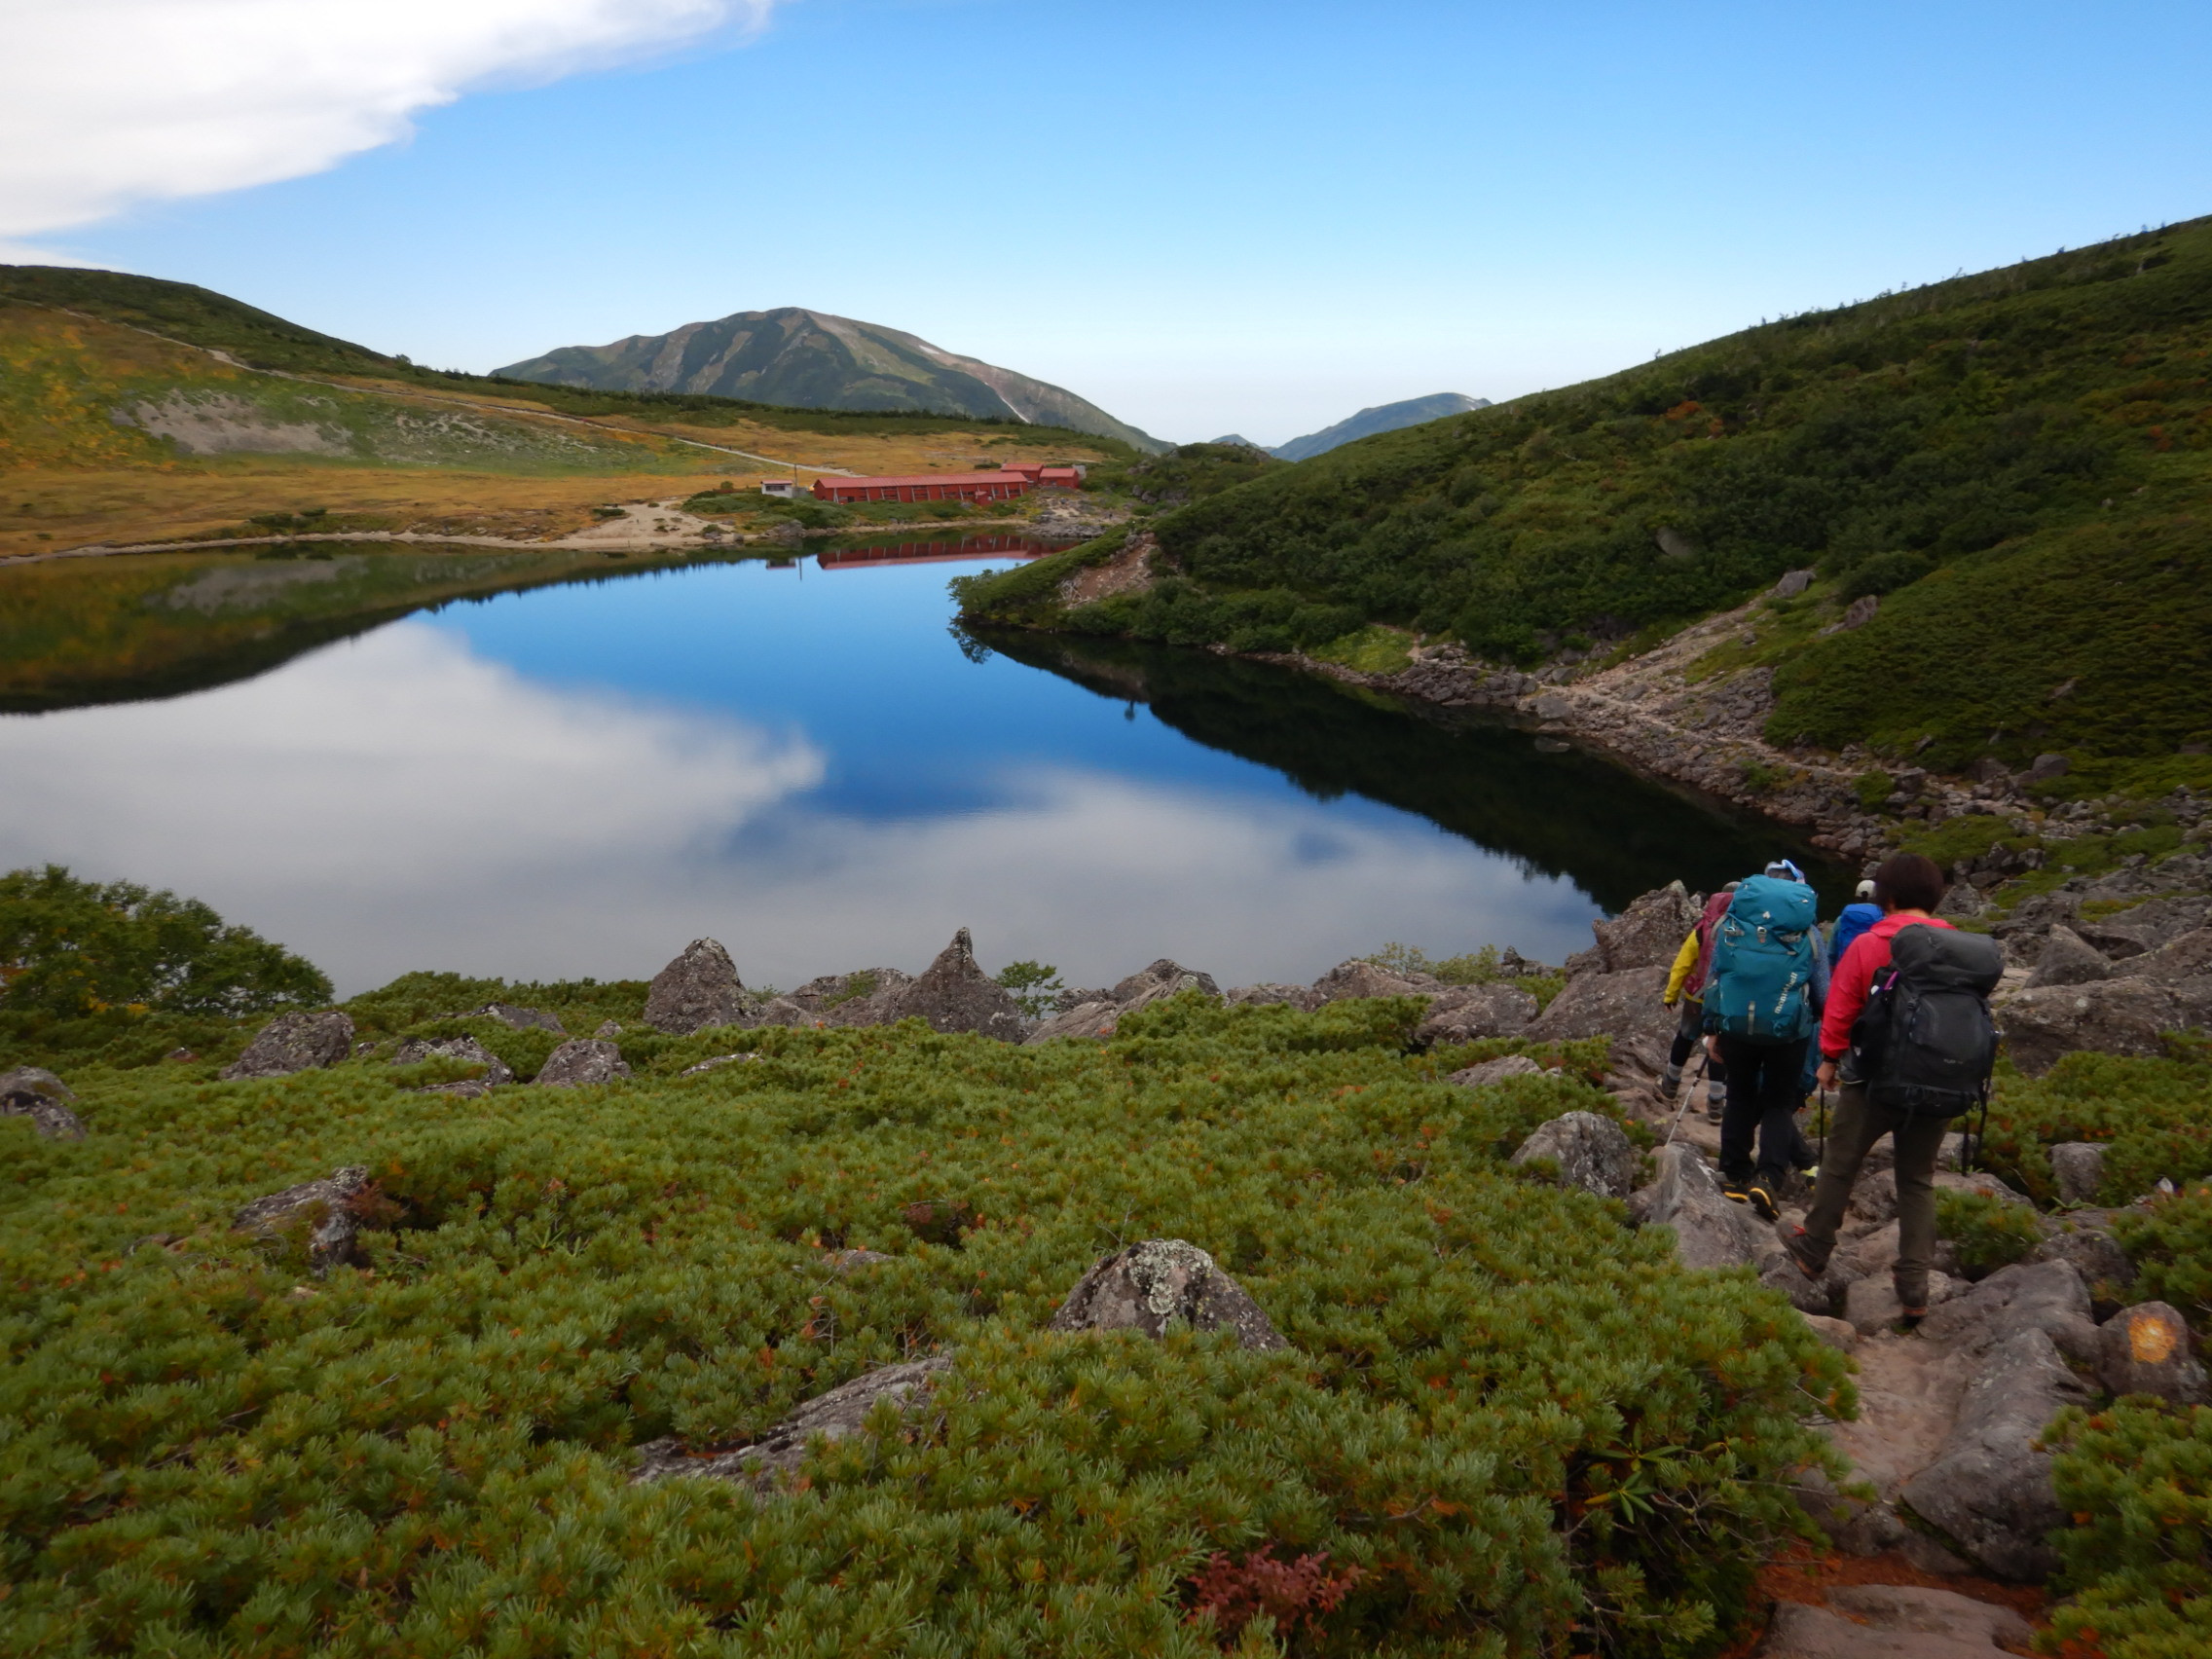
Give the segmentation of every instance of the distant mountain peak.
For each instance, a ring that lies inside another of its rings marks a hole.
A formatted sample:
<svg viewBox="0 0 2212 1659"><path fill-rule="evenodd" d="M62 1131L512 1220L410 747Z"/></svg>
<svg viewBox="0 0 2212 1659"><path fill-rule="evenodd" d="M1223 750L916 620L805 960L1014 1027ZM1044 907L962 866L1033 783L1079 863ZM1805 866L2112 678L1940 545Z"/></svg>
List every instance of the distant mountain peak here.
<svg viewBox="0 0 2212 1659"><path fill-rule="evenodd" d="M1453 392L1442 392L1360 410L1356 415L1326 428L1289 441L1268 452L1283 461L1303 461L1360 438L1491 406L1489 400Z"/></svg>
<svg viewBox="0 0 2212 1659"><path fill-rule="evenodd" d="M710 394L788 406L866 411L914 411L1051 424L1118 439L1154 452L1166 446L1063 387L936 346L908 332L801 307L788 306L690 323L658 335L634 335L600 347L567 346L494 372L514 379L595 389Z"/></svg>

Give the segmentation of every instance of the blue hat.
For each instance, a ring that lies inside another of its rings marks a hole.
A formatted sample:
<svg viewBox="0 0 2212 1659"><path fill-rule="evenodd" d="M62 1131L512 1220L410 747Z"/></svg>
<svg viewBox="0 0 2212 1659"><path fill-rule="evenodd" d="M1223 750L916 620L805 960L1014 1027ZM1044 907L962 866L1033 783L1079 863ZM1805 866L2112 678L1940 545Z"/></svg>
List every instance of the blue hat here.
<svg viewBox="0 0 2212 1659"><path fill-rule="evenodd" d="M1802 883L1806 881L1804 874L1794 863L1785 858L1770 862L1765 867L1763 874L1769 877L1787 879Z"/></svg>

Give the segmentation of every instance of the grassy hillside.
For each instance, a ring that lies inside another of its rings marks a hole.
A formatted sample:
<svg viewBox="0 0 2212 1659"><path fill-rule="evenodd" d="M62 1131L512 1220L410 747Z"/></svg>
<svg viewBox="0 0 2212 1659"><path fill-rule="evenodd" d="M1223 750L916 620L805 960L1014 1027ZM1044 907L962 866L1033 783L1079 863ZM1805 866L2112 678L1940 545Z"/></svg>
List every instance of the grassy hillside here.
<svg viewBox="0 0 2212 1659"><path fill-rule="evenodd" d="M364 1040L457 1028L437 1015L503 994L560 1011L571 1031L622 1019L634 1080L587 1089L503 1088L477 1102L406 1091L435 1074L370 1055L277 1082L217 1083L216 1060L74 1072L89 1139L46 1143L20 1119L0 1119L0 1450L1 1647L13 1654L589 1652L1209 1655L1225 1646L1199 1579L1211 1559L1316 1558L1349 1592L1298 1630L1297 1651L1319 1655L1706 1654L1745 1609L1751 1567L1789 1522L1787 1476L1823 1444L1805 1413L1849 1409L1844 1360L1750 1277L1683 1272L1665 1235L1629 1231L1615 1205L1509 1171L1501 1157L1538 1120L1609 1101L1568 1070L1470 1094L1437 1081L1461 1053L1407 1057L1412 1002L1236 1011L1185 999L1127 1018L1116 1040L1025 1050L920 1028L641 1034L641 984L510 987L423 974L351 1004ZM957 1356L930 1410L815 1455L800 1490L773 1497L703 1479L629 1485L637 1445L672 1433L696 1446L744 1444L804 1400L877 1366L945 1348ZM1247 1353L1217 1337L1051 1336L1044 1326L1080 1274L1120 1239L1186 1237L1237 1274L1292 1346ZM374 1172L364 1266L311 1276L297 1236L257 1245L226 1228L255 1196L357 1161ZM466 1021L530 1073L552 1039ZM682 1068L739 1046L761 1057L686 1078ZM879 1250L890 1260L840 1272L829 1248ZM1283 1652L1253 1627L1237 1652Z"/></svg>
<svg viewBox="0 0 2212 1659"><path fill-rule="evenodd" d="M940 411L842 411L691 392L547 385L520 378L436 370L314 332L222 295L194 285L114 272L0 265L0 298L109 319L231 355L248 366L314 376L353 377L424 390L507 400L581 417L612 416L711 428L742 425L840 436L927 434L1000 428L1047 443L1073 443L1086 452L1129 457L1138 453L1117 436L1023 422L1012 417Z"/></svg>
<svg viewBox="0 0 2212 1659"><path fill-rule="evenodd" d="M1632 643L1747 598L1787 571L1811 565L1822 577L1801 627L1769 647L1783 692L1769 736L1833 745L1857 736L1949 766L1989 752L2015 765L2049 748L2120 765L2150 763L2212 735L2212 687L2199 602L2212 569L2212 225L2204 220L1831 311L1784 318L1594 383L1359 441L1161 516L1155 527L1178 584L1076 620L1095 629L1267 649L1298 643L1288 618L1320 608L1459 639L1487 659L1531 664L1563 651ZM1055 623L1043 571L968 597L972 616ZM1882 609L1863 629L1823 634L1844 603L1872 594Z"/></svg>

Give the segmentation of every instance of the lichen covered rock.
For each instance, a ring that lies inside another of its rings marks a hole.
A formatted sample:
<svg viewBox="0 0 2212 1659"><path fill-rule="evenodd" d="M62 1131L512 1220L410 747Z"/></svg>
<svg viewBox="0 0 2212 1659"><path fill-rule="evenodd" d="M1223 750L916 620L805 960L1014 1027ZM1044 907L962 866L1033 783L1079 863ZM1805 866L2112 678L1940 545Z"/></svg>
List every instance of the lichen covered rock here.
<svg viewBox="0 0 2212 1659"><path fill-rule="evenodd" d="M1083 1276L1050 1324L1057 1332L1135 1330L1155 1339L1179 1323L1198 1331L1233 1330L1245 1348L1273 1349L1288 1346L1249 1295L1201 1249L1181 1239L1150 1239L1106 1256Z"/></svg>
<svg viewBox="0 0 2212 1659"><path fill-rule="evenodd" d="M353 1021L343 1012L332 1011L279 1014L263 1027L239 1058L219 1074L223 1080L269 1078L336 1065L350 1054L355 1032Z"/></svg>

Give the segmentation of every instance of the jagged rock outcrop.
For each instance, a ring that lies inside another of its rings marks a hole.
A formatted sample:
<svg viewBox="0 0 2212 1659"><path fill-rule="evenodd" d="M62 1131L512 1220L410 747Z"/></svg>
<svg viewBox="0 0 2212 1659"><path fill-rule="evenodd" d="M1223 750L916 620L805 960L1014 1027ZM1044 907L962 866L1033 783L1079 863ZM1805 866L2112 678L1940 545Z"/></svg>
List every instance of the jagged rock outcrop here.
<svg viewBox="0 0 2212 1659"><path fill-rule="evenodd" d="M1034 1046L1064 1038L1102 1038L1112 1035L1122 1012L1121 1006L1109 998L1083 1002L1044 1020L1023 1039L1024 1044Z"/></svg>
<svg viewBox="0 0 2212 1659"><path fill-rule="evenodd" d="M0 1116L27 1117L42 1138L74 1141L86 1139L86 1127L69 1103L77 1097L55 1074L42 1067L21 1066L0 1074Z"/></svg>
<svg viewBox="0 0 2212 1659"><path fill-rule="evenodd" d="M1641 1051L1646 1060L1655 1052L1662 1065L1678 1018L1662 1001L1669 970L1662 966L1611 972L1587 972L1572 977L1549 1006L1518 1035L1533 1041L1556 1042L1604 1035L1613 1038L1616 1047Z"/></svg>
<svg viewBox="0 0 2212 1659"><path fill-rule="evenodd" d="M1320 1002L1352 999L1432 994L1442 988L1442 982L1428 974L1400 975L1369 961L1355 958L1342 963L1315 980L1312 987Z"/></svg>
<svg viewBox="0 0 2212 1659"><path fill-rule="evenodd" d="M1640 1157L1622 1127L1612 1120L1589 1112L1572 1111L1539 1125L1511 1156L1509 1162L1519 1166L1542 1158L1556 1163L1560 1185L1578 1188L1603 1197L1625 1198L1634 1188Z"/></svg>
<svg viewBox="0 0 2212 1659"><path fill-rule="evenodd" d="M267 1023L238 1059L218 1075L225 1080L270 1078L293 1074L308 1069L333 1066L350 1055L355 1032L353 1021L344 1013L334 1011L281 1014Z"/></svg>
<svg viewBox="0 0 2212 1659"><path fill-rule="evenodd" d="M1223 994L1211 975L1186 968L1170 959L1161 958L1118 982L1111 990L1111 997L1125 1010L1131 1012L1152 1002L1174 996L1188 990L1195 990L1219 1001Z"/></svg>
<svg viewBox="0 0 2212 1659"><path fill-rule="evenodd" d="M1232 1005L1248 1006L1284 1005L1308 1011L1320 1006L1323 998L1309 986L1270 982L1233 988L1224 994L1225 1000Z"/></svg>
<svg viewBox="0 0 2212 1659"><path fill-rule="evenodd" d="M263 1237L274 1236L296 1226L307 1228L310 1261L318 1275L355 1259L360 1218L354 1203L371 1184L366 1166L344 1166L324 1178L296 1185L252 1200L236 1213L232 1230Z"/></svg>
<svg viewBox="0 0 2212 1659"><path fill-rule="evenodd" d="M534 1081L538 1087L578 1087L604 1084L633 1074L613 1042L597 1039L571 1039L553 1051L542 1065Z"/></svg>
<svg viewBox="0 0 2212 1659"><path fill-rule="evenodd" d="M923 1408L936 1382L950 1369L954 1355L948 1350L920 1360L886 1366L854 1379L803 1404L753 1444L718 1453L689 1453L679 1439L664 1439L640 1446L634 1483L647 1483L673 1477L699 1476L736 1481L769 1491L798 1469L815 1440L835 1442L860 1431L878 1404L887 1402L903 1414Z"/></svg>
<svg viewBox="0 0 2212 1659"><path fill-rule="evenodd" d="M1539 1013L1537 1001L1530 993L1504 982L1447 987L1431 996L1428 1011L1415 1032L1415 1042L1423 1046L1465 1043L1523 1034Z"/></svg>
<svg viewBox="0 0 2212 1659"><path fill-rule="evenodd" d="M2118 1312L2100 1328L2096 1364L2098 1380L2113 1395L2148 1394L2177 1406L2191 1407L2212 1403L2206 1370L2194 1353L2190 1328L2180 1312L2164 1302L2146 1302Z"/></svg>
<svg viewBox="0 0 2212 1659"><path fill-rule="evenodd" d="M391 1065L409 1065L438 1057L483 1068L482 1077L432 1086L424 1092L448 1092L474 1098L493 1088L512 1083L515 1076L508 1065L469 1036L446 1039L415 1039L402 1043L392 1055Z"/></svg>
<svg viewBox="0 0 2212 1659"><path fill-rule="evenodd" d="M727 950L712 938L693 940L651 980L644 1013L646 1024L669 1035L688 1036L708 1027L741 1024L758 1002L744 987Z"/></svg>
<svg viewBox="0 0 2212 1659"><path fill-rule="evenodd" d="M1181 1239L1151 1239L1120 1250L1096 1263L1080 1280L1049 1325L1055 1332L1135 1330L1155 1339L1178 1322L1198 1331L1232 1330L1243 1348L1277 1349L1288 1346L1251 1297L1201 1249Z"/></svg>
<svg viewBox="0 0 2212 1659"><path fill-rule="evenodd" d="M971 932L963 926L923 974L897 993L895 1018L918 1017L940 1033L969 1032L1017 1044L1027 1035L1028 1025L1011 992L984 974L975 960Z"/></svg>
<svg viewBox="0 0 2212 1659"><path fill-rule="evenodd" d="M1252 986L1224 996L1212 977L1162 957L1106 990L1076 992L1062 998L1059 1010L1027 1033L1022 1042L1039 1045L1061 1038L1104 1038L1112 1035L1122 1017L1154 1003L1193 990L1218 1000L1254 1003L1288 1002L1309 1010L1321 1001L1300 986Z"/></svg>
<svg viewBox="0 0 2212 1659"><path fill-rule="evenodd" d="M1592 926L1601 966L1608 973L1671 965L1687 935L1699 920L1700 909L1678 879L1664 888L1638 897L1614 919L1595 921Z"/></svg>
<svg viewBox="0 0 2212 1659"><path fill-rule="evenodd" d="M901 970L877 967L820 977L775 1000L789 1003L801 1015L798 1019L772 1017L764 1007L756 1018L758 1024L818 1022L830 1025L866 1026L891 1022L900 1016L896 1011L901 993L913 982L914 977Z"/></svg>

